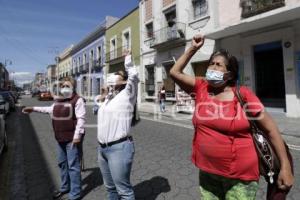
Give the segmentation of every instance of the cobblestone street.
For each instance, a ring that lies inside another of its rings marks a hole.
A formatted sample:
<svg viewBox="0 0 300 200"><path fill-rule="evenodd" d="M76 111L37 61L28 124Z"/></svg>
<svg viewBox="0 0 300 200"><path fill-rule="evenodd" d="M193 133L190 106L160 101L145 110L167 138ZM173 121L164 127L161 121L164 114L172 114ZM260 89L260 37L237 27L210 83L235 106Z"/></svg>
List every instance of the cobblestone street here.
<svg viewBox="0 0 300 200"><path fill-rule="evenodd" d="M141 121L132 129L132 133L135 143L135 158L131 177L137 200L155 200L165 199L172 200L193 200L199 199L198 188L198 171L190 161L191 146L193 134L193 130L189 127L180 125L180 121L164 118L158 119L144 113L143 112ZM22 200L42 200L51 199L51 191L59 186L59 179L58 168L56 160L56 145L53 134L49 115L34 113L29 116L21 114L20 109L16 112L11 114L8 118L9 153L4 158L8 160L1 164L0 175L4 176L3 170L4 168L10 178L8 183L10 190L5 192L1 199ZM101 200L105 199L106 192L97 163L96 147L97 149L96 129L91 126L96 122L96 116L92 116L91 107L88 107L88 123L90 128L88 128L84 142L84 156L85 170L82 174L83 186L83 200ZM292 150L295 161L296 182L288 198L289 199L298 200L300 196L299 151ZM35 99L24 97L21 101L21 106L38 105L50 105L51 102L40 102ZM260 181L260 189L257 195L257 199L265 199L265 185L263 180ZM295 145L299 145L300 139L292 136L285 136L287 142Z"/></svg>

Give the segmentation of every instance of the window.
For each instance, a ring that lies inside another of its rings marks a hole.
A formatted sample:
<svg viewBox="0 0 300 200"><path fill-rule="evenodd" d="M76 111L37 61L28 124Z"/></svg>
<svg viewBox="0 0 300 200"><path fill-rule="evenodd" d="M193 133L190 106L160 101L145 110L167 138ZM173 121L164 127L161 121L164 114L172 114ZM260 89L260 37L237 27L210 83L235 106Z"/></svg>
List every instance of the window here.
<svg viewBox="0 0 300 200"><path fill-rule="evenodd" d="M85 52L83 59L83 64L86 64L87 60L87 56Z"/></svg>
<svg viewBox="0 0 300 200"><path fill-rule="evenodd" d="M177 38L177 34L176 21L176 10L172 10L172 11L165 14L166 19L167 23L166 38L164 39L171 40Z"/></svg>
<svg viewBox="0 0 300 200"><path fill-rule="evenodd" d="M166 20L168 24L169 27L172 27L176 22L176 10L172 10L172 11L165 14Z"/></svg>
<svg viewBox="0 0 300 200"><path fill-rule="evenodd" d="M97 49L97 61L100 65L102 61L101 60L102 56L101 55L101 46L98 46Z"/></svg>
<svg viewBox="0 0 300 200"><path fill-rule="evenodd" d="M194 19L196 19L203 16L207 14L208 8L208 4L207 0L192 0L194 13Z"/></svg>
<svg viewBox="0 0 300 200"><path fill-rule="evenodd" d="M154 34L153 36L153 23L150 23L146 25L146 38L148 38L146 39L153 38Z"/></svg>
<svg viewBox="0 0 300 200"><path fill-rule="evenodd" d="M145 73L146 87L146 91L148 96L155 96L155 75L154 66L150 65L151 66L145 66Z"/></svg>
<svg viewBox="0 0 300 200"><path fill-rule="evenodd" d="M131 30L132 29L128 28L122 32L122 42L123 50L127 49L131 49Z"/></svg>
<svg viewBox="0 0 300 200"><path fill-rule="evenodd" d="M94 58L94 51L92 49L90 52L90 60L89 58L90 62L93 62Z"/></svg>
<svg viewBox="0 0 300 200"><path fill-rule="evenodd" d="M130 49L130 43L129 32L128 32L124 34L124 48L126 49Z"/></svg>
<svg viewBox="0 0 300 200"><path fill-rule="evenodd" d="M116 39L114 38L115 39L111 39L110 44L110 59L112 59L116 58Z"/></svg>

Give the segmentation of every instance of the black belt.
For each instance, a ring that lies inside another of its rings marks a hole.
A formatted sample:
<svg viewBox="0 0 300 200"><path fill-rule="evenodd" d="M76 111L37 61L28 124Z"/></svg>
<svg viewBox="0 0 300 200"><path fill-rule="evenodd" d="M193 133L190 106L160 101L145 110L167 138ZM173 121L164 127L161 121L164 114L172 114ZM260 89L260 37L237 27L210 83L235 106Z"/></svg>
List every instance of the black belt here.
<svg viewBox="0 0 300 200"><path fill-rule="evenodd" d="M127 136L118 140L103 144L99 142L98 142L101 147L103 148L111 146L125 141L128 140L132 141L133 139L133 137L131 136Z"/></svg>

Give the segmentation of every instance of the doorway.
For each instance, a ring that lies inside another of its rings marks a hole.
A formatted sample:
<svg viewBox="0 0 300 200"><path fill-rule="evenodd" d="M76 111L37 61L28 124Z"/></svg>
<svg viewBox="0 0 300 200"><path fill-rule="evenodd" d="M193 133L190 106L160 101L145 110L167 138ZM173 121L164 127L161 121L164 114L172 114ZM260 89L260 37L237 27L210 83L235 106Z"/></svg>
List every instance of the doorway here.
<svg viewBox="0 0 300 200"><path fill-rule="evenodd" d="M256 93L264 105L268 107L284 108L286 107L285 94L284 66L283 61L283 52L282 48L281 41L267 43L254 46L255 81L256 85Z"/></svg>
<svg viewBox="0 0 300 200"><path fill-rule="evenodd" d="M165 87L166 93L166 97L171 97L171 98L173 97L174 99L175 95L175 83L173 79L171 78L170 74L170 70L172 67L174 63L170 64L164 65L164 69L165 71L164 75L163 84Z"/></svg>

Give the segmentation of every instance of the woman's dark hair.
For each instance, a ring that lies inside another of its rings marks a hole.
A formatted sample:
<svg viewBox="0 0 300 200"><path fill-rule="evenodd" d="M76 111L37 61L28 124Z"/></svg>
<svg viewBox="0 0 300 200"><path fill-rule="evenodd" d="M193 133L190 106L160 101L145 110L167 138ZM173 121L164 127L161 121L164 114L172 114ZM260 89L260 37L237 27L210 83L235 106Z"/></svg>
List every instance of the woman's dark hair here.
<svg viewBox="0 0 300 200"><path fill-rule="evenodd" d="M221 57L225 58L226 63L226 67L229 72L230 70L231 75L231 79L226 82L230 85L235 85L238 79L238 71L239 69L238 62L235 56L232 56L228 51L224 49L219 49L221 50L216 51L210 56L209 63L211 63L211 62L214 58L218 56L223 56Z"/></svg>
<svg viewBox="0 0 300 200"><path fill-rule="evenodd" d="M122 77L125 82L128 78L128 75L126 71L120 70L116 72L115 71L114 75L118 75Z"/></svg>

